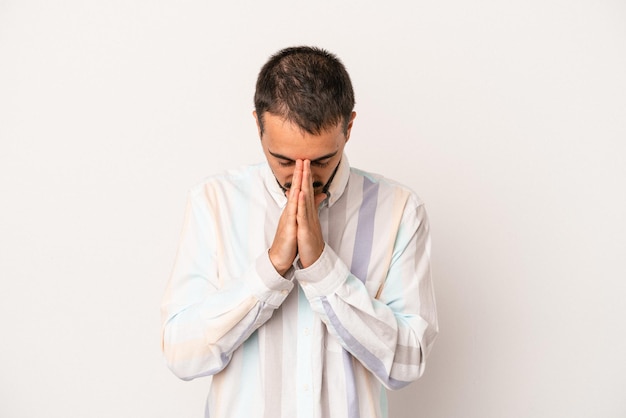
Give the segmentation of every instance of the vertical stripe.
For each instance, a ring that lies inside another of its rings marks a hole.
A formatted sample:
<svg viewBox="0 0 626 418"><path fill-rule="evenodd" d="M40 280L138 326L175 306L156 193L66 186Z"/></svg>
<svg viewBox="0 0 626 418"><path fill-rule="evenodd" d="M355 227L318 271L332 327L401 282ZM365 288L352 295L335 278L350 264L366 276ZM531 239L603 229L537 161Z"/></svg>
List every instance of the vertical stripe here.
<svg viewBox="0 0 626 418"><path fill-rule="evenodd" d="M359 212L357 229L355 238L351 269L352 274L364 283L366 283L373 241L374 225L378 195L378 191L379 185L364 177L363 180L363 197Z"/></svg>
<svg viewBox="0 0 626 418"><path fill-rule="evenodd" d="M283 327L283 311L286 304L276 309L271 318L264 326L264 333L265 357L262 365L264 372L264 388L263 386L265 408L263 416L267 418L281 417L283 399L283 358L282 360L284 334ZM265 199L266 205L264 226L265 248L268 249L273 241L276 230L280 209L276 204L269 192L265 192Z"/></svg>
<svg viewBox="0 0 626 418"><path fill-rule="evenodd" d="M297 367L296 392L297 398L298 418L313 418L316 406L312 396L314 390L313 383L312 346L310 338L305 336L305 330L312 330L314 315L309 302L305 294L300 285L297 288L298 295L296 340L297 350Z"/></svg>
<svg viewBox="0 0 626 418"><path fill-rule="evenodd" d="M383 418L388 418L388 408L387 393L385 389L381 387L380 394L380 398L379 405L381 409L382 417Z"/></svg>
<svg viewBox="0 0 626 418"><path fill-rule="evenodd" d="M417 375L415 361L402 354L416 343L429 348L436 333L436 318L430 278L427 218L418 198L406 189L359 170L340 166L333 188L333 204L320 208L319 217L325 241L333 250L320 265L333 260L333 268L352 271L348 278L326 296L307 296L299 286L310 277L296 266L287 279L293 280L294 288L279 307L265 303L254 289L259 289L279 299L281 280L268 265L267 251L274 238L285 200L268 165L263 165L212 177L193 189L175 267L163 304L164 325L163 340L169 367L184 380L212 374L205 418L362 418L387 417L386 387L402 388ZM383 289L380 300L398 316L418 312L421 316L411 321L401 321L370 299L379 288ZM328 272L314 271L310 281L332 279ZM224 331L218 341L207 341L206 335L214 336L216 328ZM267 269L254 269L258 262L265 262ZM242 304L253 309L240 314Z"/></svg>
<svg viewBox="0 0 626 418"><path fill-rule="evenodd" d="M226 249L228 256L233 258L233 265L239 270L234 273L238 276L243 273L249 264L249 253L250 231L250 213L248 199L250 195L249 186L247 182L239 185L239 190L231 195L232 202L222 211L221 215L225 219L220 223L223 225L227 223L229 235L227 241L230 245Z"/></svg>
<svg viewBox="0 0 626 418"><path fill-rule="evenodd" d="M331 413L330 404L331 400L330 393L330 388L332 377L327 374L329 373L325 373L322 377L323 382L322 387L320 402L322 417L332 417ZM335 387L333 390L337 390ZM336 410L336 405L334 410ZM337 383L333 382L335 384Z"/></svg>
<svg viewBox="0 0 626 418"><path fill-rule="evenodd" d="M325 208L328 213L328 242L333 250L339 252L341 248L342 239L345 231L347 206L348 198L342 195L331 208Z"/></svg>
<svg viewBox="0 0 626 418"><path fill-rule="evenodd" d="M282 395L282 375L283 371L282 356L283 337L282 320L282 307L276 310L273 315L271 320L266 323L264 330L265 359L263 364L264 374L264 417L267 418L281 417Z"/></svg>
<svg viewBox="0 0 626 418"><path fill-rule="evenodd" d="M243 344L242 363L241 361L242 380L247 381L254 381L258 379L255 374L259 372L258 367L259 348L258 331L255 331ZM252 416L254 411L258 410L262 406L258 404L260 400L259 394L252 385L240 385L237 397L240 401L230 405L237 410L232 411L233 416Z"/></svg>
<svg viewBox="0 0 626 418"><path fill-rule="evenodd" d="M347 330L340 321L326 297L321 297L321 301L326 314L333 328L339 337L355 356L373 373L382 381L387 383L388 386L393 389L399 389L409 384L410 382L401 381L391 378L383 362L364 346L351 334Z"/></svg>
<svg viewBox="0 0 626 418"><path fill-rule="evenodd" d="M360 418L359 405L359 400L356 386L354 370L353 371L352 355L347 350L343 349L343 359L345 379L347 402L347 418Z"/></svg>
<svg viewBox="0 0 626 418"><path fill-rule="evenodd" d="M282 212L281 210L273 199L269 192L264 193L265 201L265 213L264 222L265 244L265 249L269 249L270 246L273 241L275 234L279 218Z"/></svg>

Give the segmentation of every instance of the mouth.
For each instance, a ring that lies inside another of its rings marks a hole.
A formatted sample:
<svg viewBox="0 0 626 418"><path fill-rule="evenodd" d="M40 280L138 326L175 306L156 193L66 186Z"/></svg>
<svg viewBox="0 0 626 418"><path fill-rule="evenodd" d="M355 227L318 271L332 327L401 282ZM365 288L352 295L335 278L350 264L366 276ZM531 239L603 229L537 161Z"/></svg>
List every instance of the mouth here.
<svg viewBox="0 0 626 418"><path fill-rule="evenodd" d="M328 195L329 194L328 190L338 170L341 160L335 168L330 177L326 183L319 181L314 181L312 184L314 190L314 194L324 193ZM277 183L283 192L283 193L287 194L287 193L293 183L287 181L284 185L280 183L280 181L275 177Z"/></svg>
<svg viewBox="0 0 626 418"><path fill-rule="evenodd" d="M323 183L319 181L315 181L312 185L315 190L319 189L323 187L324 187L324 183ZM283 185L281 185L281 188L284 190L282 191L286 191L290 189L292 184L291 182L288 182Z"/></svg>
<svg viewBox="0 0 626 418"><path fill-rule="evenodd" d="M324 183L317 181L313 183L314 194L325 193L327 193ZM290 182L286 183L283 185L276 179L277 183L285 195L287 195L287 193L290 189L291 188L291 184Z"/></svg>

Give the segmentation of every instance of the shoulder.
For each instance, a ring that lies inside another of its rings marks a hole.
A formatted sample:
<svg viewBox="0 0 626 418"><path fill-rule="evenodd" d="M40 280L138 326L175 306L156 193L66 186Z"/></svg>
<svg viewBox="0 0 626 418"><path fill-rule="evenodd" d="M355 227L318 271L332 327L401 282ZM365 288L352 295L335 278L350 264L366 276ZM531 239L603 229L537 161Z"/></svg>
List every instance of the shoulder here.
<svg viewBox="0 0 626 418"><path fill-rule="evenodd" d="M252 191L250 190L260 189L263 182L264 171L267 167L266 163L260 163L258 164L243 166L237 168L224 171L207 177L190 188L189 192L191 196L198 196L235 195Z"/></svg>
<svg viewBox="0 0 626 418"><path fill-rule="evenodd" d="M391 199L402 202L407 206L416 208L424 205L423 201L417 193L408 186L395 180L391 179L380 174L365 171L358 168L351 167L350 172L350 182L358 187L362 187L364 191L369 188L377 190L378 199Z"/></svg>

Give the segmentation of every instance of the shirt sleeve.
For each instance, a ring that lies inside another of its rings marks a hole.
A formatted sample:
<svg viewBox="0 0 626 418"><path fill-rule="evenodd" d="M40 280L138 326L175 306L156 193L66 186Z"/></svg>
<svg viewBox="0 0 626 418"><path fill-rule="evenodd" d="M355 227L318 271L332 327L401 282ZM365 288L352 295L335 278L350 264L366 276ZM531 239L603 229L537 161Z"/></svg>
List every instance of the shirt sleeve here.
<svg viewBox="0 0 626 418"><path fill-rule="evenodd" d="M162 303L162 347L168 367L181 379L186 380L217 373L227 366L233 353L254 331L268 320L285 299L293 287L293 269L284 277L280 276L273 267L266 252L259 255L240 277L221 278L218 257L218 220L212 212L210 200L202 190L195 189L189 194L185 214L185 219L174 266Z"/></svg>
<svg viewBox="0 0 626 418"><path fill-rule="evenodd" d="M404 214L395 241L392 258L381 288L375 298L370 295L364 283L352 274L347 266L327 244L321 257L312 265L305 269L296 270L295 276L301 285L314 311L319 315L329 331L349 353L378 378L387 389L399 389L420 377L424 370L426 357L438 332L436 309L430 269L430 240L428 218L422 204Z"/></svg>

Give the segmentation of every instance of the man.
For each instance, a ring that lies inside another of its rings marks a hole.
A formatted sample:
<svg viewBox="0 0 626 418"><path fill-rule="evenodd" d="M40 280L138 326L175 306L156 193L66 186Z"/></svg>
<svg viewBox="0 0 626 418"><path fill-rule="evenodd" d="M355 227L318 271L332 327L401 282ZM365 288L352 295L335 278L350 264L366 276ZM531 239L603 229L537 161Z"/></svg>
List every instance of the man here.
<svg viewBox="0 0 626 418"><path fill-rule="evenodd" d="M270 58L259 74L256 87L254 116L267 162L212 177L191 190L179 250L163 304L163 349L170 369L183 380L212 375L205 416L213 418L296 417L386 417L386 390L403 387L423 374L425 359L438 331L429 260L429 228L423 204L412 191L394 182L350 167L344 152L355 119L353 87L342 63L332 54L314 47L286 48Z"/></svg>

